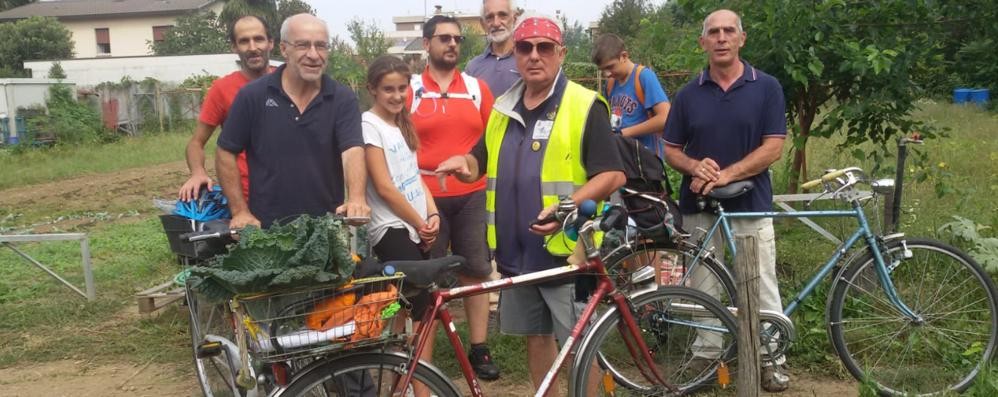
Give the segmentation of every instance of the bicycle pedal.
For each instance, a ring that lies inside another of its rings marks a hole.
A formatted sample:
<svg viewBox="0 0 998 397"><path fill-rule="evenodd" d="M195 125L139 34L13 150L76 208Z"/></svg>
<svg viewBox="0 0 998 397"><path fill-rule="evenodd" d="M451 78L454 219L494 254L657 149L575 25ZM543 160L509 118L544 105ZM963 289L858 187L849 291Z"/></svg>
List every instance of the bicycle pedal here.
<svg viewBox="0 0 998 397"><path fill-rule="evenodd" d="M205 358L218 356L222 351L222 344L219 342L203 342L197 346L196 353L197 358L201 359Z"/></svg>

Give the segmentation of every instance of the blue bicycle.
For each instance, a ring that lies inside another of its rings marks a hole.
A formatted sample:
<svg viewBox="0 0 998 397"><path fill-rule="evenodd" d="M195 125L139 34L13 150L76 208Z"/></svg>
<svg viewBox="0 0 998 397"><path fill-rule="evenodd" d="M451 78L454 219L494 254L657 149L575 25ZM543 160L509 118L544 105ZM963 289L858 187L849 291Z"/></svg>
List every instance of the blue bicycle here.
<svg viewBox="0 0 998 397"><path fill-rule="evenodd" d="M786 320L826 277L834 273L826 311L826 323L833 347L847 369L856 379L875 385L882 395L939 395L966 390L994 355L998 338L998 295L991 277L971 258L959 250L936 240L906 237L902 234L880 235L873 232L863 208L870 195L861 193L855 186L869 181L861 169L853 167L829 172L819 179L803 184L804 189L823 188L824 193L849 203L850 210L811 210L792 212L726 212L717 200L743 194L753 188L750 182L738 182L711 194L704 204L718 216L716 222L698 237L664 249L660 243L637 244L633 250L663 251L643 257L655 258L670 257L670 265L681 263L685 276L679 282L694 286L698 266L709 263L709 269L718 269L723 252L715 253L709 243L715 234L723 232L730 257L737 255L731 223L735 219L790 218L853 218L857 227L809 280L801 291L786 303L784 313L761 313L763 359L779 357L785 353L795 334L792 323ZM614 362L613 376L615 383L640 394L656 390L656 386L630 374L622 360ZM587 345L608 346L614 344L613 322L597 321L597 327L606 330L593 332L579 349L584 352L610 349L587 349ZM689 338L689 356L693 356L703 340L734 332L713 325L703 327L697 338ZM710 372L731 366L732 354L717 357L707 368L697 370ZM575 368L587 368L589 363L610 361L604 354L581 355ZM721 278L722 291L735 284L728 271L712 271L710 276ZM689 312L695 314L704 310L694 305L674 304L669 313ZM683 373L686 364L663 364L675 373ZM586 373L578 373L577 385L587 384ZM700 376L696 380L709 383L711 378ZM673 320L663 317L660 322L667 325ZM852 250L857 244L866 248Z"/></svg>

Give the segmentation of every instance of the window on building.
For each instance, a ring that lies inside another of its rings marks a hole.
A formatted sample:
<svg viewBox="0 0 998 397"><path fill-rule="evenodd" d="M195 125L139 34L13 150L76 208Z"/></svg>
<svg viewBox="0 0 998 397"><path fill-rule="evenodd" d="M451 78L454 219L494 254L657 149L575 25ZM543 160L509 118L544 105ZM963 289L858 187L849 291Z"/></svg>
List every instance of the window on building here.
<svg viewBox="0 0 998 397"><path fill-rule="evenodd" d="M96 50L98 56L111 54L110 37L109 32L109 28L95 28L96 44Z"/></svg>
<svg viewBox="0 0 998 397"><path fill-rule="evenodd" d="M163 26L152 26L153 38L153 42L161 42L165 40L165 36L168 31L174 27L171 25L167 25Z"/></svg>

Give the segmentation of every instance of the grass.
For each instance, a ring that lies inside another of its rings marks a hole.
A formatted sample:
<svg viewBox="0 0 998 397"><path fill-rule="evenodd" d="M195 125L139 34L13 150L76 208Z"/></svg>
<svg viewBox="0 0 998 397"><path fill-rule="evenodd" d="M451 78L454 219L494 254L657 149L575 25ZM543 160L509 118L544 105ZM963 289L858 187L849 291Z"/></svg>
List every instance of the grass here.
<svg viewBox="0 0 998 397"><path fill-rule="evenodd" d="M60 359L77 359L102 361L122 359L128 361L143 362L154 357L165 362L181 362L189 356L186 332L187 324L185 314L174 307L154 319L139 319L134 308L134 293L166 280L180 270L167 247L165 237L157 219L149 219L138 222L114 224L89 231L97 292L96 302L88 302L4 248L0 252L0 325L0 368L23 362L41 362ZM18 244L18 247L77 285L83 285L78 245L71 243Z"/></svg>
<svg viewBox="0 0 998 397"><path fill-rule="evenodd" d="M0 246L0 354L0 367L65 359L101 362L125 361L139 364L151 361L176 365L179 379L193 379L189 368L190 352L185 309L175 305L151 319L140 319L135 313L133 293L163 282L180 270L169 251L158 220L151 217L137 220L133 217L122 220L110 219L89 227L99 299L90 304ZM926 153L927 159L922 168L909 162L909 175L932 169L931 179L906 185L902 226L907 234L930 236L955 213L992 228L998 223L998 208L991 199L998 191L998 120L995 114L943 104L926 103L917 116L950 128L949 137L930 140L916 150ZM188 133L167 133L124 139L114 144L99 147L57 148L14 154L0 148L0 190L91 174L181 160ZM835 247L795 221L777 222L779 276L784 297L794 293ZM792 352L789 363L796 368L848 379L828 343L824 328L824 296L812 297L794 317L801 338ZM21 244L18 246L78 284L82 284L78 247L72 243ZM523 339L494 335L489 337L493 354L508 379L528 379ZM809 142L809 165L811 170L859 165L869 170L871 163L855 161L847 152L837 148L837 139L815 139ZM458 373L448 342L440 336L436 344L435 364L453 376ZM954 191L942 197L936 196L936 182L944 182ZM846 223L824 223L833 233L845 232ZM775 181L785 180L783 166L774 167ZM57 213L59 208L35 209ZM883 167L894 167L892 158Z"/></svg>
<svg viewBox="0 0 998 397"><path fill-rule="evenodd" d="M4 170L0 175L0 190L39 183L56 181L87 174L110 172L117 170L170 162L184 159L184 149L190 137L190 131L149 134L141 137L126 137L112 144L75 147L57 146L52 148L29 150L19 153L0 148L0 169ZM211 154L214 149L214 139L206 150Z"/></svg>

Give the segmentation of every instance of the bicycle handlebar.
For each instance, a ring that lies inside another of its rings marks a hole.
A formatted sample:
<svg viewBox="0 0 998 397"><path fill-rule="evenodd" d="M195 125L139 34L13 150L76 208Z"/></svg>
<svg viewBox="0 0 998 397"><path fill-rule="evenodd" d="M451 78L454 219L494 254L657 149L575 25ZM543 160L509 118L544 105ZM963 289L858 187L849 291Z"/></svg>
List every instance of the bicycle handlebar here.
<svg viewBox="0 0 998 397"><path fill-rule="evenodd" d="M824 182L828 182L840 177L846 174L851 169L841 169L839 170L834 170L827 173L821 177L804 183L801 185L801 189L805 190L809 190L819 186Z"/></svg>

